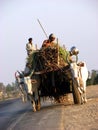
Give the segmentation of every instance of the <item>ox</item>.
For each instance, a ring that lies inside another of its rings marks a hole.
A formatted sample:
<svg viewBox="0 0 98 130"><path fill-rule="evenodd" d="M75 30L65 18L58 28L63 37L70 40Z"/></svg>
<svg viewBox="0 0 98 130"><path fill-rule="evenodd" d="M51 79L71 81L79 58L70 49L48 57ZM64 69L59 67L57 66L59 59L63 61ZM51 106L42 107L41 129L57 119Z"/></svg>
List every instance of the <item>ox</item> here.
<svg viewBox="0 0 98 130"><path fill-rule="evenodd" d="M39 76L33 74L32 76L28 76L24 77L24 81L27 87L29 100L31 101L34 113L35 112L37 112L35 111L40 109L40 101L39 92L38 88L39 90L40 81Z"/></svg>
<svg viewBox="0 0 98 130"><path fill-rule="evenodd" d="M71 63L71 68L74 78L77 80L78 84L78 89L81 95L81 103L86 103L87 102L86 93L86 83L88 76L88 70L85 62L80 62L78 63L75 62Z"/></svg>
<svg viewBox="0 0 98 130"><path fill-rule="evenodd" d="M25 102L26 102L28 98L30 100L32 104L33 109L34 113L35 111L40 109L40 104L39 93L38 88L40 84L40 80L38 74L37 76L32 73L31 74L30 76L25 76L24 73L20 73L19 71L15 72L15 76L16 82L17 87L19 87L21 93L22 101Z"/></svg>
<svg viewBox="0 0 98 130"><path fill-rule="evenodd" d="M27 102L27 88L24 82L24 75L18 71L16 72L15 72L16 86L19 88L22 99L23 102Z"/></svg>

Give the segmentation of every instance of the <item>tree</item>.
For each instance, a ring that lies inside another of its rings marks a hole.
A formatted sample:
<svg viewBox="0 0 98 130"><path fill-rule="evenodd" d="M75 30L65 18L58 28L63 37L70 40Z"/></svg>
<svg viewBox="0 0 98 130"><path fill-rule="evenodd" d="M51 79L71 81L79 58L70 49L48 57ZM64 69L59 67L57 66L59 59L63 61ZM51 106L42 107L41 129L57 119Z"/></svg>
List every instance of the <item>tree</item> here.
<svg viewBox="0 0 98 130"><path fill-rule="evenodd" d="M94 85L98 84L98 74L97 74L94 80Z"/></svg>
<svg viewBox="0 0 98 130"><path fill-rule="evenodd" d="M9 83L6 87L6 92L10 92L14 90L14 87L11 85Z"/></svg>
<svg viewBox="0 0 98 130"><path fill-rule="evenodd" d="M87 87L89 85L93 85L98 84L98 70L92 70L91 75L89 71L89 76L87 82Z"/></svg>
<svg viewBox="0 0 98 130"><path fill-rule="evenodd" d="M0 83L0 92L4 91L5 89L5 87L3 83Z"/></svg>
<svg viewBox="0 0 98 130"><path fill-rule="evenodd" d="M96 75L96 70L92 70L91 81L92 86L94 84L94 80L95 80L97 73Z"/></svg>

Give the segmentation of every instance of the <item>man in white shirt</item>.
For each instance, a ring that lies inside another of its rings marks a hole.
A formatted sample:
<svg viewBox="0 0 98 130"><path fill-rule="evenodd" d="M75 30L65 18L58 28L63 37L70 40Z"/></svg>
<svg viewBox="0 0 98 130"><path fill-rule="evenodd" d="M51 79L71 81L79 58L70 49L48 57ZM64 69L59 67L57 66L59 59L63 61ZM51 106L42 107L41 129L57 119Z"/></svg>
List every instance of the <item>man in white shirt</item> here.
<svg viewBox="0 0 98 130"><path fill-rule="evenodd" d="M36 49L33 43L32 42L32 38L29 38L28 41L27 45L26 43L26 48L28 56L30 56Z"/></svg>

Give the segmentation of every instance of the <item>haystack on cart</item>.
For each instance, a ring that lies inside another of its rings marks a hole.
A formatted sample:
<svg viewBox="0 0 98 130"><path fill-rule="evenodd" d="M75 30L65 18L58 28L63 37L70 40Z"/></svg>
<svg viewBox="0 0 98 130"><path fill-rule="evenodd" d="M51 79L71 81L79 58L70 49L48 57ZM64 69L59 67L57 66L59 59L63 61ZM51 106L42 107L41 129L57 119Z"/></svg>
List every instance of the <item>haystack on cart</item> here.
<svg viewBox="0 0 98 130"><path fill-rule="evenodd" d="M70 63L70 59L69 52L60 46L58 50L58 46L54 47L51 47L43 48L35 52L28 60L28 61L31 65L32 69L34 70L34 74L32 75L35 75L36 79L39 79L38 82L40 81L40 83L38 87L38 92L40 92L39 94L39 101L41 96L42 97L47 97L47 96L51 98L52 96L55 100L59 101L60 98L65 96L67 94L72 93L73 95L73 99L75 104L81 104L81 96L78 90L78 84L76 80L74 79L73 74L71 70ZM36 105L37 107L40 106L40 102L38 101Z"/></svg>

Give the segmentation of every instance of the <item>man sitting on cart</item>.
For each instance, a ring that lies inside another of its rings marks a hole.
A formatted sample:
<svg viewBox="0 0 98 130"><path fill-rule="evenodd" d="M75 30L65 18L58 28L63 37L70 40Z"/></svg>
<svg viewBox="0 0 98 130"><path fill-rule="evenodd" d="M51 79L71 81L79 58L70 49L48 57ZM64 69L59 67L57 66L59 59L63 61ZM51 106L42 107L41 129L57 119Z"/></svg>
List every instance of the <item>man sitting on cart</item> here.
<svg viewBox="0 0 98 130"><path fill-rule="evenodd" d="M46 41L45 39L42 45L42 47L54 47L57 43L56 38L53 33L51 34L50 34L48 39Z"/></svg>

